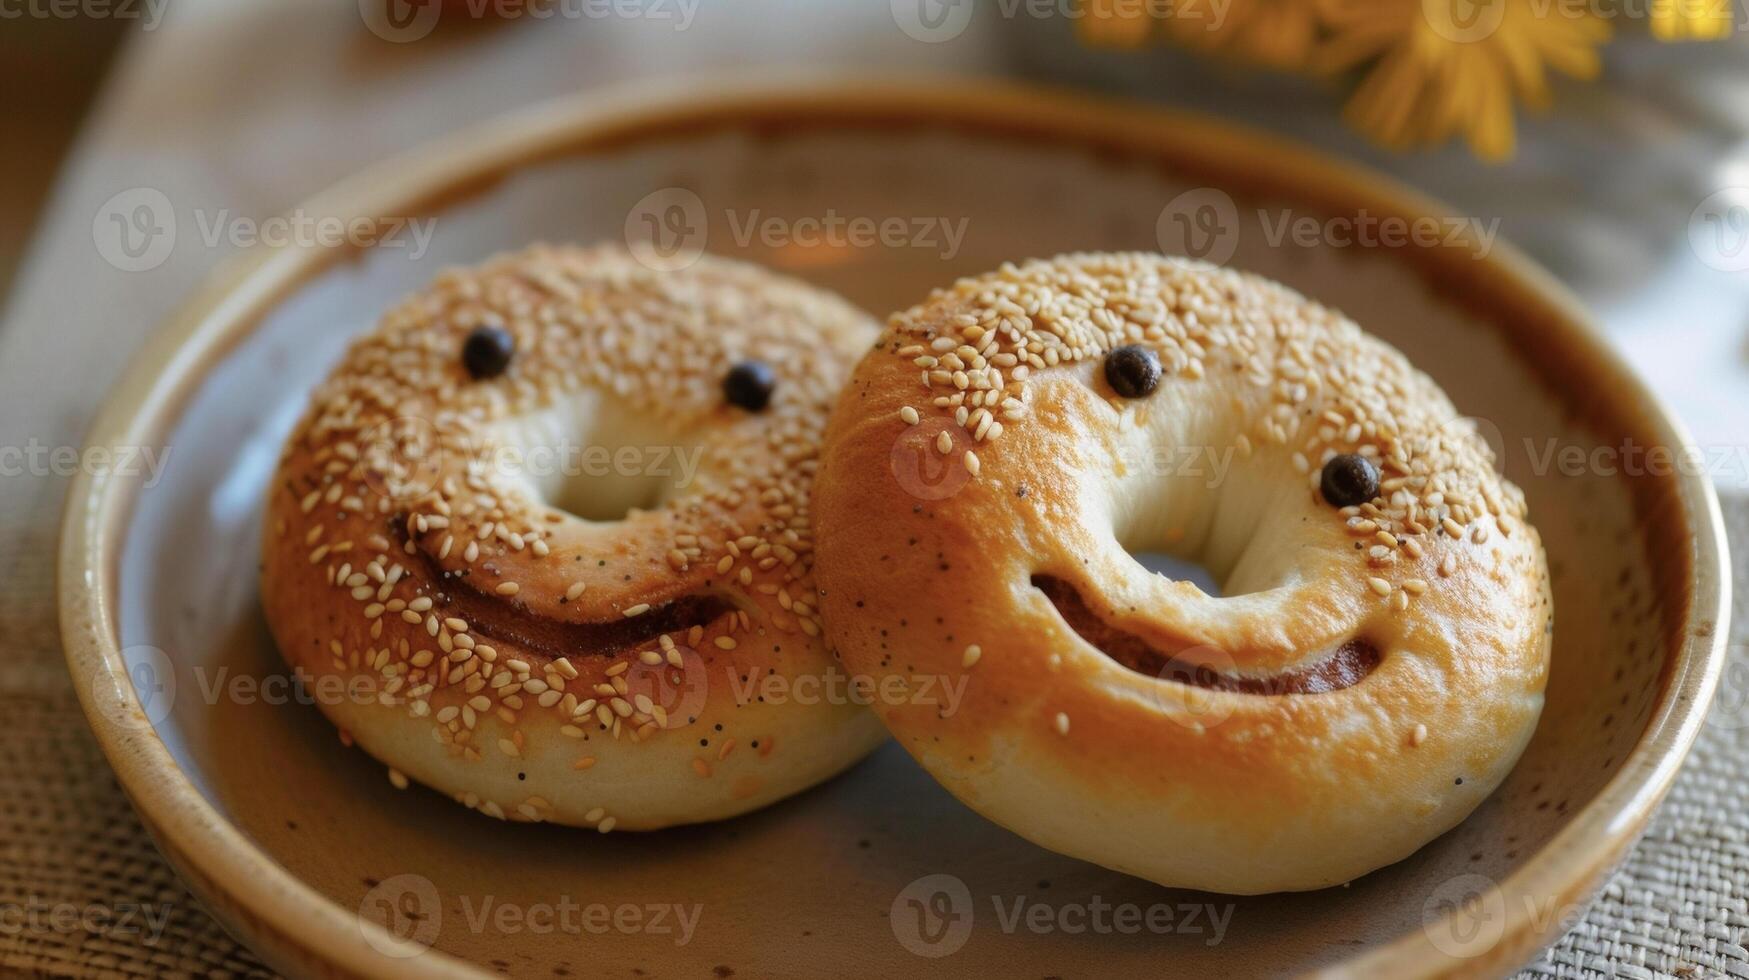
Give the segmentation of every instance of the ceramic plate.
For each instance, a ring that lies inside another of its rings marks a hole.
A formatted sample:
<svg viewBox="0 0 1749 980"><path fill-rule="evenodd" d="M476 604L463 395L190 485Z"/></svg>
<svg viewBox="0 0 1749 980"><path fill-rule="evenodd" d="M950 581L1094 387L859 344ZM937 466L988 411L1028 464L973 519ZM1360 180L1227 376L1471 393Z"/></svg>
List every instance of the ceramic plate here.
<svg viewBox="0 0 1749 980"><path fill-rule="evenodd" d="M360 176L299 209L303 217L414 219L373 247L307 241L249 252L188 303L111 395L91 442L168 450L160 477L83 476L73 489L61 554L62 621L71 666L98 737L156 839L214 913L277 968L297 974L584 977L1019 975L1265 976L1321 971L1364 977L1502 974L1562 932L1642 828L1695 734L1721 664L1727 582L1718 507L1703 477L1626 461L1626 446L1686 450L1688 440L1553 281L1477 225L1356 168L1203 119L1037 91L954 82L896 84L784 79L577 98L461 135ZM1169 890L1043 851L963 809L891 744L840 778L763 812L721 824L639 836L497 822L417 787L401 790L288 688L255 600L259 506L281 442L313 385L383 309L448 266L538 240L648 242L666 256L701 247L771 265L838 291L877 315L913 304L933 286L1015 259L1081 249L1169 249L1260 272L1343 310L1429 371L1491 438L1528 499L1552 566L1558 623L1546 711L1528 752L1507 782L1468 821L1401 863L1325 892L1248 898Z"/></svg>

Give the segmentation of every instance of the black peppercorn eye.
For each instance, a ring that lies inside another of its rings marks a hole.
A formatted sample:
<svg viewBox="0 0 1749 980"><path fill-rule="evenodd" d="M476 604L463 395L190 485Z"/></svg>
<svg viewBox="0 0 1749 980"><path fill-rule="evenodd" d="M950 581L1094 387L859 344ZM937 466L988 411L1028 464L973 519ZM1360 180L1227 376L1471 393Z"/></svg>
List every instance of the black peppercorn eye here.
<svg viewBox="0 0 1749 980"><path fill-rule="evenodd" d="M1378 473L1373 463L1358 454L1343 454L1332 457L1323 467L1320 479L1320 493L1327 502L1339 508L1359 505L1374 499L1379 491Z"/></svg>
<svg viewBox="0 0 1749 980"><path fill-rule="evenodd" d="M725 398L730 404L754 412L762 411L768 406L776 385L776 375L770 366L759 360L748 360L735 364L724 377L723 388Z"/></svg>
<svg viewBox="0 0 1749 980"><path fill-rule="evenodd" d="M464 342L462 350L462 361L470 376L476 380L483 380L499 376L506 371L511 361L515 346L514 337L504 328L493 326L482 326L472 329Z"/></svg>
<svg viewBox="0 0 1749 980"><path fill-rule="evenodd" d="M1104 373L1107 381L1116 393L1125 398L1141 398L1150 395L1158 388L1163 372L1156 352L1140 345L1127 345L1115 349L1108 353L1104 361Z"/></svg>

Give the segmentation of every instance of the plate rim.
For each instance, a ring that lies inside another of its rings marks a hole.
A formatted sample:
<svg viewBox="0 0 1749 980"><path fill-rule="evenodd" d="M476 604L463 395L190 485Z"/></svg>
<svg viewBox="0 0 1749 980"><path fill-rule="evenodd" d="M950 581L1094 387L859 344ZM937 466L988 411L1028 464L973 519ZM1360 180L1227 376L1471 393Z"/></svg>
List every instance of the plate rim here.
<svg viewBox="0 0 1749 980"><path fill-rule="evenodd" d="M1213 172L1302 193L1294 202L1354 205L1405 217L1450 217L1456 212L1367 167L1202 114L1035 85L989 79L779 71L701 76L591 90L532 105L506 117L465 128L365 169L304 202L301 213L347 217L422 214L491 186L499 175L565 155L613 149L698 125L719 128L777 122L804 126L840 121L1049 136L1063 145L1119 147L1137 156ZM118 627L119 565L139 485L126 477L81 471L70 484L61 527L56 576L60 623L68 667L88 722L131 802L159 846L228 929L277 966L353 976L479 978L489 974L436 948L402 960L380 954L392 934L317 892L255 845L201 794L148 722L125 669ZM1654 479L1679 507L1691 539L1688 606L1677 651L1664 670L1662 695L1648 724L1614 777L1548 843L1498 884L1502 893L1587 902L1642 831L1699 732L1724 662L1731 586L1723 519L1714 488L1701 474L1679 472ZM248 249L219 265L178 311L156 329L104 400L84 444L147 445L170 431L195 388L286 294L356 249L352 246L287 243ZM1464 280L1486 273L1492 294L1538 310L1555 346L1624 382L1619 406L1663 444L1695 450L1685 427L1596 328L1580 303L1547 272L1507 243L1499 242L1480 260L1455 249L1401 249L1411 262ZM1439 951L1423 928L1322 972L1327 975L1397 977L1473 976L1505 972L1554 939L1562 916L1536 916L1510 905L1500 941L1480 956L1457 960Z"/></svg>

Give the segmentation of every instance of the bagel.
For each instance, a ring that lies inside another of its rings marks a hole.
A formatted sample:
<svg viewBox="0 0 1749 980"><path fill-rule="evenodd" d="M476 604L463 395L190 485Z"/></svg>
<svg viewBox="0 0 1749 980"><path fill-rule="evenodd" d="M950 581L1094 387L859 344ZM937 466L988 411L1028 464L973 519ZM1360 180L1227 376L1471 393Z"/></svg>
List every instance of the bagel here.
<svg viewBox="0 0 1749 980"><path fill-rule="evenodd" d="M750 266L706 257L681 272L646 269L620 248L537 247L450 272L388 313L373 332L353 344L286 443L264 513L261 601L281 653L343 735L389 766L397 786L412 778L496 818L639 830L721 818L762 806L840 772L886 737L876 718L851 699L768 697L762 683L835 673L813 605L811 495L820 433L836 389L877 331L874 322L834 296Z"/></svg>
<svg viewBox="0 0 1749 980"><path fill-rule="evenodd" d="M1529 740L1542 706L1553 610L1545 558L1519 491L1496 472L1489 448L1431 380L1344 317L1259 277L1154 254L1079 254L1009 266L939 291L893 320L843 390L827 430L817 501L819 583L828 635L853 674L965 685L954 712L888 699L876 710L924 769L975 810L1042 846L1166 885L1245 894L1330 887L1402 858L1461 821L1501 782ZM1145 569L1131 552L1160 551L1203 564L1223 585L1219 597Z"/></svg>

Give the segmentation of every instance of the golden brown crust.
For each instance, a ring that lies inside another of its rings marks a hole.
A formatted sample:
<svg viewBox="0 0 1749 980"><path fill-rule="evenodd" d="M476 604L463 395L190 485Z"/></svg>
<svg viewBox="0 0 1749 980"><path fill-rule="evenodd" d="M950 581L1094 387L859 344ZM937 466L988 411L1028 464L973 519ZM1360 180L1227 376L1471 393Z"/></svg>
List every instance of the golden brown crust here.
<svg viewBox="0 0 1749 980"><path fill-rule="evenodd" d="M369 697L317 698L336 724L393 768L494 816L636 830L721 817L761 806L843 769L879 741L879 725L853 702L759 698L758 682L836 673L813 607L811 488L824 412L849 365L875 331L865 316L832 296L746 265L707 258L678 273L647 270L621 249L537 247L444 275L388 313L376 330L353 345L287 443L266 509L262 597L286 661L309 678L338 677ZM778 380L769 407L757 412L725 403L723 375L749 358L770 365ZM515 350L504 374L474 379L460 352L477 327L508 330ZM606 497L580 504L628 511L623 520L583 521L548 501L583 491Z"/></svg>
<svg viewBox="0 0 1749 980"><path fill-rule="evenodd" d="M980 812L1043 845L1170 885L1245 893L1331 886L1403 857L1462 819L1502 780L1532 733L1546 676L1551 605L1543 553L1518 491L1494 472L1488 450L1434 384L1390 348L1338 316L1269 281L1156 255L1079 255L1011 267L956 284L894 320L844 390L828 430L818 497L822 607L831 639L853 672L968 682L953 713L897 702L878 708L890 728L931 773ZM1359 507L1331 507L1315 488L1324 460L1341 452L1368 455L1384 477L1379 497ZM1108 350L1139 343L1158 353L1166 375L1150 398L1121 399L1097 369ZM1225 599L1141 569L1125 546L1199 559L1224 580Z"/></svg>

